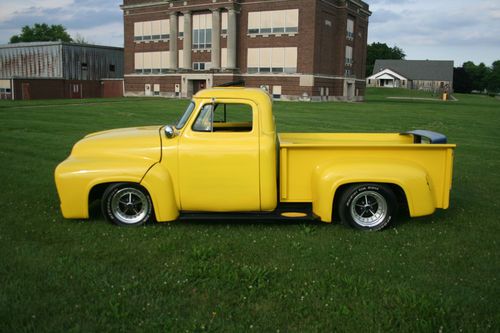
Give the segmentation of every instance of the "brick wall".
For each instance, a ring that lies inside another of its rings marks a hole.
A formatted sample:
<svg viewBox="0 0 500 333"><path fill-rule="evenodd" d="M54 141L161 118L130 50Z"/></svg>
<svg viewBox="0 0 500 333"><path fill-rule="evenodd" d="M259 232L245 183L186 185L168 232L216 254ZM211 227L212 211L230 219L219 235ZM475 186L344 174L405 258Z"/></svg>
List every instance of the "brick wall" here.
<svg viewBox="0 0 500 333"><path fill-rule="evenodd" d="M130 76L134 71L134 52L169 51L169 41L141 43L134 42L134 22L167 19L172 11L179 13L185 10L209 13L209 9L233 7L237 9L237 70L224 76L217 75L213 76L213 85L236 80L240 78L245 80L247 86L257 87L261 85L282 85L282 95L301 97L304 93L319 97L326 88L331 96L343 96L345 80L363 80L366 63L366 48L368 19L368 5L360 1L352 2L348 0L323 1L319 0L292 0L284 1L270 0L266 1L244 0L239 1L199 0L174 1L170 3L158 2L151 0L124 0L125 62L125 85L126 93L144 95L144 84L152 84L156 83L161 85L162 96L172 94L175 83L182 84L181 75L189 74L184 71L177 76L168 75ZM284 75L247 75L247 48L297 47L297 74L288 77ZM292 36L287 34L252 37L247 34L248 20L248 13L253 11L294 9L299 8L299 32ZM211 62L211 51L192 51L192 62ZM346 21L348 16L353 18L355 22L354 40L346 39ZM345 45L353 46L353 66L345 66ZM300 75L314 75L313 84L300 85ZM364 95L365 82L355 81L356 88L360 95ZM220 48L227 48L227 38L220 36ZM177 38L178 50L183 49L183 39ZM351 69L352 75L348 78L344 77L345 69ZM127 5L149 4L144 7L127 7ZM214 71L205 71L208 75Z"/></svg>

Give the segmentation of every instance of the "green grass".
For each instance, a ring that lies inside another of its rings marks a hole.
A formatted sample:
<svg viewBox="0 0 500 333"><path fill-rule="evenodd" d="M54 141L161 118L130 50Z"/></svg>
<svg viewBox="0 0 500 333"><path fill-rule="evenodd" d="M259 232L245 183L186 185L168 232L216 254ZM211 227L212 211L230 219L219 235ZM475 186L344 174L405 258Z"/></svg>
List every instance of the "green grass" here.
<svg viewBox="0 0 500 333"><path fill-rule="evenodd" d="M404 96L403 91L371 89L365 103L274 103L278 131L331 132L387 132L423 128L445 133L453 143L457 143L454 180L450 209L425 218L407 219L382 232L363 233L338 224L234 222L178 222L134 228L121 228L108 224L100 216L88 221L65 220L60 215L53 177L54 167L67 156L73 144L87 133L103 129L140 125L174 123L188 101L150 99L90 100L76 106L74 101L0 102L0 165L2 177L0 196L2 217L0 227L0 332L159 331L178 332L195 331L260 332L393 331L494 332L500 330L500 272L499 223L500 153L499 149L500 101L489 97L457 95L458 102L387 100L386 95Z"/></svg>

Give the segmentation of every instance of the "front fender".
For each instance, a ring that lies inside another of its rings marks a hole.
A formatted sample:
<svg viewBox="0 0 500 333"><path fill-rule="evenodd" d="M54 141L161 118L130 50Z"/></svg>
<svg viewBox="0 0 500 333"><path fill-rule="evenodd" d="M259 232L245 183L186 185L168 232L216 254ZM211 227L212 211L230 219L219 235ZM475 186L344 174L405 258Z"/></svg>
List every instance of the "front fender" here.
<svg viewBox="0 0 500 333"><path fill-rule="evenodd" d="M411 216L422 216L432 214L436 209L432 192L429 187L427 173L421 166L404 161L392 160L373 161L361 160L351 160L353 161L333 162L318 166L314 171L312 178L312 196L313 212L324 222L332 222L333 203L339 187L343 185L354 183L384 183L397 185L403 190L406 197Z"/></svg>
<svg viewBox="0 0 500 333"><path fill-rule="evenodd" d="M66 218L89 218L89 192L97 185L107 183L124 182L139 183L146 172L153 164L150 160L144 159L131 159L126 161L118 159L86 158L70 157L58 165L55 171L55 179L57 190L60 199L62 215Z"/></svg>
<svg viewBox="0 0 500 333"><path fill-rule="evenodd" d="M175 196L173 184L169 171L165 167L158 163L149 170L141 181L141 185L147 189L151 197L154 208L156 220L159 222L174 221L179 215L179 204Z"/></svg>

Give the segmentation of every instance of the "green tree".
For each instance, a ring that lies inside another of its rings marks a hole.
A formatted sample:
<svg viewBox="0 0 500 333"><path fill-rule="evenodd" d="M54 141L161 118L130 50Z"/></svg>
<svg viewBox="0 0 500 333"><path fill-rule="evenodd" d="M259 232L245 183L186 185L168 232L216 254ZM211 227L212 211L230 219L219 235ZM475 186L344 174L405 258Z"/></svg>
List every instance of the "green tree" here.
<svg viewBox="0 0 500 333"><path fill-rule="evenodd" d="M12 36L10 39L10 43L30 42L41 41L57 41L70 42L73 40L67 32L65 27L61 25L49 25L45 23L35 23L32 27L28 26L24 26L22 29L21 34Z"/></svg>
<svg viewBox="0 0 500 333"><path fill-rule="evenodd" d="M473 61L468 61L463 64L464 69L468 75L472 83L472 90L483 91L487 88L488 78L492 69L488 67L483 63L478 64L480 65L475 65Z"/></svg>
<svg viewBox="0 0 500 333"><path fill-rule="evenodd" d="M470 76L468 72L462 67L456 67L455 69L454 67L453 82L453 90L458 93L470 93L473 89L473 84Z"/></svg>
<svg viewBox="0 0 500 333"><path fill-rule="evenodd" d="M375 60L380 59L404 59L406 55L402 49L396 46L390 47L385 43L381 43L375 42L368 45L367 48L367 56L366 75L367 77L372 75L373 69L375 62Z"/></svg>
<svg viewBox="0 0 500 333"><path fill-rule="evenodd" d="M498 61L493 62L491 70L487 78L487 87L488 91L493 92L500 93L500 60L496 60Z"/></svg>
<svg viewBox="0 0 500 333"><path fill-rule="evenodd" d="M72 43L83 44L91 44L91 42L87 40L84 36L78 33L77 33L73 39Z"/></svg>

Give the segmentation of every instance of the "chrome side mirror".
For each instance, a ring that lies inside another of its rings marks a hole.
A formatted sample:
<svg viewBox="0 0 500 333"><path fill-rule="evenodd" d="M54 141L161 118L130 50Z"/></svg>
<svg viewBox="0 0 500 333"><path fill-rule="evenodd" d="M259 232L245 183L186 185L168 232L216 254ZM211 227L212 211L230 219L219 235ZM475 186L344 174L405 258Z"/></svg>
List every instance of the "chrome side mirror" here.
<svg viewBox="0 0 500 333"><path fill-rule="evenodd" d="M172 125L166 125L164 129L166 135L168 139L174 138L177 134L176 130L175 129Z"/></svg>

